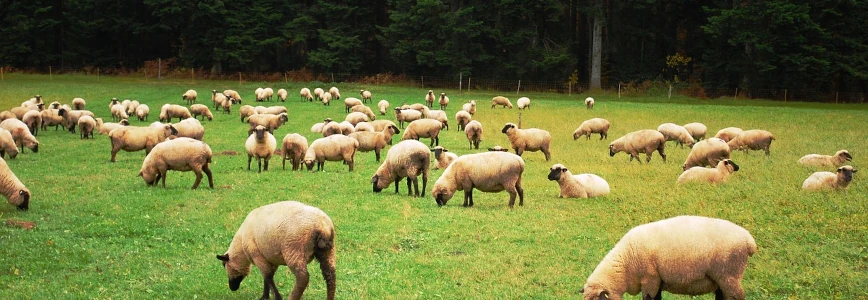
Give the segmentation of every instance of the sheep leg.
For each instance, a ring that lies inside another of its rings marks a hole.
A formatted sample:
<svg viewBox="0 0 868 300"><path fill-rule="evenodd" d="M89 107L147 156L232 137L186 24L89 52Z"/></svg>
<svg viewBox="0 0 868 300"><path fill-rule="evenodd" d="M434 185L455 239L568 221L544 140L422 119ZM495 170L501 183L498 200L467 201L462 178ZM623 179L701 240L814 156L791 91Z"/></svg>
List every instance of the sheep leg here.
<svg viewBox="0 0 868 300"><path fill-rule="evenodd" d="M194 168L193 171L196 176L196 179L192 188L193 190L197 189L197 188L201 181L203 177L202 174L202 170L200 169Z"/></svg>
<svg viewBox="0 0 868 300"><path fill-rule="evenodd" d="M250 166L252 159L252 155L248 155L248 171L250 171Z"/></svg>
<svg viewBox="0 0 868 300"><path fill-rule="evenodd" d="M309 276L306 265L299 266L295 266L291 269L295 276L295 284L291 293L288 299L295 300L300 300L304 291L308 285L309 281ZM276 287L275 290L276 293Z"/></svg>
<svg viewBox="0 0 868 300"><path fill-rule="evenodd" d="M285 168L287 157L287 151L284 149L282 156L282 170L285 170Z"/></svg>
<svg viewBox="0 0 868 300"><path fill-rule="evenodd" d="M264 170L267 171L268 171L269 164L270 158L271 157L265 157L267 158L262 158L263 161L264 159Z"/></svg>
<svg viewBox="0 0 868 300"><path fill-rule="evenodd" d="M664 151L665 149L665 143L661 143L658 147L657 150L660 155L661 156L664 163L666 163L666 155ZM649 160L650 158L650 153L649 155ZM654 151L650 152L653 153L653 152Z"/></svg>
<svg viewBox="0 0 868 300"><path fill-rule="evenodd" d="M395 194L398 194L399 192L399 184L402 178L401 177L397 178L397 179L395 183Z"/></svg>
<svg viewBox="0 0 868 300"><path fill-rule="evenodd" d="M213 189L214 187L213 183L212 172L208 163L204 164L206 165L203 165L202 169L207 176L208 178L209 183L209 187Z"/></svg>
<svg viewBox="0 0 868 300"><path fill-rule="evenodd" d="M261 299L270 299L270 292L273 288L273 290L277 299L281 299L281 297L275 286L273 278L277 268L278 267L269 265L267 266L260 266L260 264L257 264L261 271L263 278L263 293Z"/></svg>
<svg viewBox="0 0 868 300"><path fill-rule="evenodd" d="M545 156L546 161L550 161L551 155L549 150L548 147L546 147L541 149Z"/></svg>
<svg viewBox="0 0 868 300"><path fill-rule="evenodd" d="M464 200L463 207L471 207L473 206L472 197L472 188L468 189L465 189L464 192Z"/></svg>
<svg viewBox="0 0 868 300"><path fill-rule="evenodd" d="M660 299L661 295L661 290L662 282L659 277L655 274L650 274L641 281L641 291L643 300L656 300Z"/></svg>
<svg viewBox="0 0 868 300"><path fill-rule="evenodd" d="M412 180L415 192L414 193L415 196L418 197L420 196L420 194L418 182L418 177L413 177Z"/></svg>
<svg viewBox="0 0 868 300"><path fill-rule="evenodd" d="M162 178L162 187L165 188L166 188L166 180L167 170L160 170L160 174Z"/></svg>
<svg viewBox="0 0 868 300"><path fill-rule="evenodd" d="M112 147L111 156L111 162L115 162L116 160L116 154L119 152L120 148L118 147L113 143Z"/></svg>
<svg viewBox="0 0 868 300"><path fill-rule="evenodd" d="M412 178L408 177L406 183L407 181L408 196L414 196L412 186Z"/></svg>
<svg viewBox="0 0 868 300"><path fill-rule="evenodd" d="M258 165L258 173L261 173L262 169L262 159L261 157L257 157Z"/></svg>
<svg viewBox="0 0 868 300"><path fill-rule="evenodd" d="M327 300L333 300L334 298L336 287L335 258L335 252L334 248L331 248L327 250L320 250L315 252L314 254L317 260L319 261L322 274L327 286Z"/></svg>
<svg viewBox="0 0 868 300"><path fill-rule="evenodd" d="M381 158L380 151L382 149L377 149L373 150L375 151L376 162L378 162L379 163Z"/></svg>

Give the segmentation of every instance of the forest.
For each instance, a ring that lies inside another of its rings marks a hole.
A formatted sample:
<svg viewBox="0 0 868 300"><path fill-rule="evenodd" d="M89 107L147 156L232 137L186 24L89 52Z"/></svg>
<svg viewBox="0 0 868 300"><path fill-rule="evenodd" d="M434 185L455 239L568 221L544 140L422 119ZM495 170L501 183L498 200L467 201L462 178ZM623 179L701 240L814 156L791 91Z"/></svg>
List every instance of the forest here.
<svg viewBox="0 0 868 300"><path fill-rule="evenodd" d="M574 0L315 0L293 1L263 0L0 0L0 65L24 69L51 66L65 68L96 67L126 69L140 69L147 60L174 58L179 66L211 72L279 72L304 69L314 72L361 74L389 73L413 75L450 76L454 74L497 79L574 80L594 86L623 82L660 81L697 84L707 88L780 88L862 92L868 89L868 1L846 0L700 0L640 0L626 1Z"/></svg>

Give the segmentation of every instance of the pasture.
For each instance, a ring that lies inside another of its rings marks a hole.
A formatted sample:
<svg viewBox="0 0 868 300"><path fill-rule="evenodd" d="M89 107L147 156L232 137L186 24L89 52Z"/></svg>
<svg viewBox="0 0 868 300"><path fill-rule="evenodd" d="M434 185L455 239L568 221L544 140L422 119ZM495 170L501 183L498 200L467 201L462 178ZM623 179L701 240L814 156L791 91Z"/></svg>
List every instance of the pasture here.
<svg viewBox="0 0 868 300"><path fill-rule="evenodd" d="M586 111L582 95L530 93L531 108L522 112L522 127L547 129L552 135L552 160L547 162L540 152L525 152L525 205L507 208L508 194L474 192L475 207L461 208L461 191L446 206L438 207L429 192L443 170L432 170L424 198L410 198L402 181L399 195L390 187L374 194L369 180L378 167L373 152L357 153L354 173L338 162L326 162L324 172L282 170L279 157L273 158L268 172L247 171L244 146L248 126L240 122L236 105L229 116L215 111L215 120L202 122L206 129L204 140L214 150L214 190L204 184L192 191L193 173L168 172L167 188L146 186L138 175L145 152L119 152L117 163L109 163L111 145L107 136L97 135L95 140L80 140L78 135L50 128L39 132L39 153L25 152L6 162L33 194L28 212L3 203L0 208L0 299L50 298L125 299L133 298L252 299L261 296L262 279L255 267L236 293L228 290L226 275L215 255L224 253L248 211L281 200L297 200L323 209L336 224L338 299L455 299L576 298L586 279L607 252L631 227L679 215L699 215L730 220L752 232L760 251L750 259L743 283L749 299L868 298L868 184L860 171L847 192L801 192L802 181L815 171L796 164L799 157L811 153L831 154L845 148L854 156L853 166L861 170L868 155L868 106L768 102L759 100L707 100L647 97L617 99L617 95L595 95L596 108ZM144 82L138 79L95 77L8 74L0 84L0 108L6 110L39 93L47 103L83 97L89 110L110 122L109 98L136 99L152 108L149 122L129 121L140 127L157 120L162 103L184 104L180 95L189 88L199 91L199 102L211 107L210 90L239 90L246 104L254 105L253 90L261 85L289 90L288 101L260 104L287 106L290 121L274 133L279 142L287 133L298 132L311 142L322 135L310 132L311 125L327 117L342 121L345 115L342 99L327 106L298 100L300 87L327 88L332 84L231 82ZM664 122L707 124L710 136L725 126L768 130L776 136L768 158L759 151L731 154L741 168L725 184L675 186L688 150L667 142L667 164L656 153L649 164L630 163L627 154L608 155L608 143L631 131L656 128ZM479 100L476 118L486 129L480 148L510 144L500 130L506 122L518 123L518 109L490 108L490 99L499 92L435 90L449 94L450 130L441 133L440 144L458 154L476 153L454 123L454 115L468 99ZM545 178L555 163L565 164L574 174L593 173L607 179L612 189L610 196L588 199L559 199L557 183ZM393 86L337 85L343 97L358 97L359 88L372 90L375 103L386 98L392 106L422 102L428 89ZM612 122L608 140L573 140L572 133L585 118L603 117ZM311 276L306 299L324 299L325 286L316 261L308 265ZM288 295L295 279L283 266L274 277L283 296ZM394 120L394 113L377 117ZM689 299L667 294L666 299ZM518 96L507 93L514 105ZM26 230L21 223L36 225Z"/></svg>

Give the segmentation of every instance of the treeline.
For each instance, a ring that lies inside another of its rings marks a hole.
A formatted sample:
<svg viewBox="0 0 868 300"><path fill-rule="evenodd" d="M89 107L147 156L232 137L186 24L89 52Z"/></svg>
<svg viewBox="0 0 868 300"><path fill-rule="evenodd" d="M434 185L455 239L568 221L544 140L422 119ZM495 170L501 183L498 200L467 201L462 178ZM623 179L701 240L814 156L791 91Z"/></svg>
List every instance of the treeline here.
<svg viewBox="0 0 868 300"><path fill-rule="evenodd" d="M0 65L27 68L51 66L71 67L140 68L145 61L174 57L181 66L217 72L278 72L306 68L314 72L369 73L391 72L400 74L446 76L461 73L479 78L553 80L611 83L656 80L697 84L709 88L781 88L856 91L866 91L868 81L868 1L856 0L716 0L634 0L630 1L570 0L302 0L298 1L258 0L11 0L0 1Z"/></svg>

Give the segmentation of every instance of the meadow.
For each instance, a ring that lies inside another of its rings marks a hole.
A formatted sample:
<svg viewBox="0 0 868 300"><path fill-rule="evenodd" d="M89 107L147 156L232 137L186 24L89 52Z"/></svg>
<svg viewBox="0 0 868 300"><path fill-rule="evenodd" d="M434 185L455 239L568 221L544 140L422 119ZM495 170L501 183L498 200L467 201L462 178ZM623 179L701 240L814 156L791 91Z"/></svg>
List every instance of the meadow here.
<svg viewBox="0 0 868 300"><path fill-rule="evenodd" d="M374 194L369 180L378 167L373 152L357 153L354 173L338 162L327 162L323 172L281 170L281 159L273 158L268 172L247 171L244 144L249 126L240 122L236 105L230 115L215 112L214 121L204 121L206 141L214 151L214 189L189 190L195 177L191 172L169 172L166 188L146 186L138 175L145 152L119 152L117 163L111 163L109 137L98 135L93 141L53 128L38 133L39 153L25 152L6 162L33 194L28 212L6 204L0 205L0 299L102 299L159 298L252 299L261 296L262 280L255 266L237 292L229 291L225 272L215 255L224 253L246 214L254 208L277 201L296 200L315 206L329 214L336 226L338 299L563 299L580 297L578 292L601 259L631 227L679 215L698 215L727 219L752 232L760 251L750 259L743 283L749 299L868 299L868 184L860 171L847 191L807 193L800 190L801 182L815 171L795 163L803 155L848 149L855 159L850 164L861 170L868 155L868 106L721 99L705 100L680 97L625 97L609 94L592 95L598 102L593 110L584 109L583 95L530 93L531 107L521 113L522 128L543 128L552 133L552 160L546 162L541 152L525 152L525 205L507 208L508 194L475 192L475 207L462 208L460 191L446 206L438 207L429 192L443 170L432 170L424 198L408 198L404 182L396 195L391 187ZM289 100L260 105L286 105L290 121L275 132L277 139L297 131L311 142L321 134L309 132L311 125L327 117L344 120L343 100L328 106L298 100L299 87L329 87L333 84L196 81L147 82L140 79L100 77L6 74L0 85L0 108L9 109L39 93L46 103L82 97L96 115L110 121L109 98L136 99L152 108L149 122L130 121L140 127L155 121L163 103L184 104L180 95L189 88L199 91L199 102L211 106L210 90L236 89L251 106L255 87L287 88ZM668 163L655 154L650 164L631 163L624 152L609 158L608 142L637 129L654 129L665 121L680 124L699 121L709 126L709 135L726 126L770 130L776 137L768 157L759 152L733 153L732 158L741 168L724 185L675 185L689 150L667 143ZM469 149L464 133L456 130L454 115L467 100L479 100L476 118L486 129L481 148L510 145L501 129L506 122L518 122L519 109L489 108L490 98L503 93L515 103L516 94L483 91L434 90L449 94L450 130L441 133L440 144L459 155L485 151ZM586 199L559 199L557 183L545 178L555 163L565 164L574 174L593 173L607 179L613 192L605 197ZM357 97L359 88L372 90L375 102L387 98L392 105L422 102L427 88L336 84L344 97ZM603 117L612 122L608 140L573 140L572 133L584 119ZM324 299L326 289L316 261L309 265L311 280L305 295L307 299ZM274 277L283 296L288 295L294 282L291 273L283 266ZM379 118L395 120L393 112ZM691 298L666 294L667 299ZM36 225L29 230L22 223Z"/></svg>

